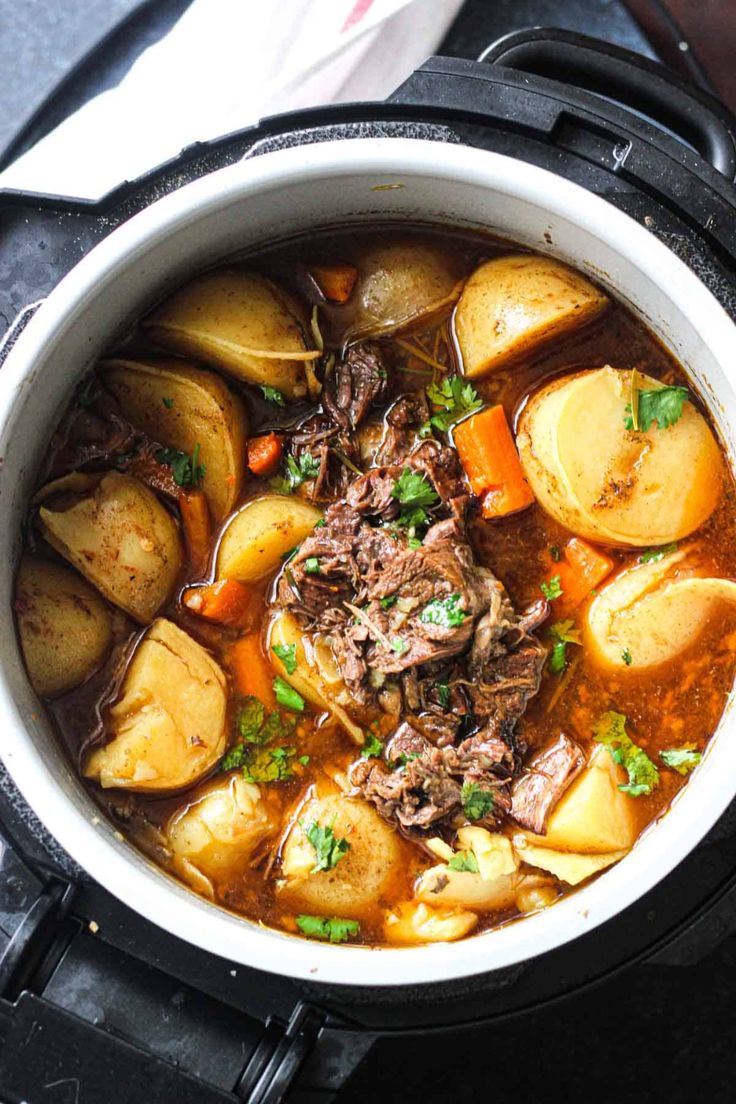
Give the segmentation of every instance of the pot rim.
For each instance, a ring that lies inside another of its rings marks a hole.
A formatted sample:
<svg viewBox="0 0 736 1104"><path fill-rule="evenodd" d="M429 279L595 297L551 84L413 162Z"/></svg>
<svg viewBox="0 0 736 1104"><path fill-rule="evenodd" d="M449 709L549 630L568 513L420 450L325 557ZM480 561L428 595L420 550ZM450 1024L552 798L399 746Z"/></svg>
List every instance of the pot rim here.
<svg viewBox="0 0 736 1104"><path fill-rule="evenodd" d="M7 649L0 659L0 702L7 722L0 755L25 799L64 848L95 880L127 905L172 934L224 958L281 975L339 985L386 986L442 982L499 969L542 954L592 930L640 898L684 858L713 825L736 793L736 742L723 739L731 704L730 700L701 765L665 816L642 836L632 852L609 871L541 913L459 942L402 948L368 948L325 945L261 927L202 899L116 837L111 825L74 804L34 746L7 682ZM364 175L380 179L428 176L480 186L538 205L603 240L612 250L631 259L646 278L661 288L665 277L667 298L685 315L724 370L736 344L736 327L706 287L667 247L634 220L591 192L546 170L494 152L425 140L401 138L361 138L284 149L235 163L182 187L128 220L97 245L59 282L18 338L2 370L4 386L0 395L0 430L7 425L17 390L32 371L47 342L82 310L86 299L101 280L114 279L118 266L136 255L142 258L154 241L186 227L187 222L231 199L316 178Z"/></svg>

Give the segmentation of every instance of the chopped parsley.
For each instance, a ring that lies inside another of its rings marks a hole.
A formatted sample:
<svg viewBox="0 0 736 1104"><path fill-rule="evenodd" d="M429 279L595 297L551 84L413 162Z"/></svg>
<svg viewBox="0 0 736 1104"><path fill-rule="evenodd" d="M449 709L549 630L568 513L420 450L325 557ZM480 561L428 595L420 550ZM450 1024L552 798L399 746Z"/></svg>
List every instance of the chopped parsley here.
<svg viewBox="0 0 736 1104"><path fill-rule="evenodd" d="M406 465L394 485L392 491L392 497L397 500L403 508L395 524L405 529L414 537L417 529L427 523L429 519L426 508L436 505L440 500L433 486L423 474Z"/></svg>
<svg viewBox="0 0 736 1104"><path fill-rule="evenodd" d="M278 675L273 682L273 688L278 704L294 712L303 712L305 705L305 701L301 695Z"/></svg>
<svg viewBox="0 0 736 1104"><path fill-rule="evenodd" d="M396 654L401 655L405 653L409 649L410 645L407 641L399 637L395 637L391 642L391 648Z"/></svg>
<svg viewBox="0 0 736 1104"><path fill-rule="evenodd" d="M285 402L283 394L279 390L267 385L261 385L260 389L262 390L263 396L267 401L275 403L281 406L285 406Z"/></svg>
<svg viewBox="0 0 736 1104"><path fill-rule="evenodd" d="M540 588L545 598L550 601L554 600L562 596L563 591L559 574L552 576L549 580L541 582Z"/></svg>
<svg viewBox="0 0 736 1104"><path fill-rule="evenodd" d="M416 550L422 546L422 541L414 536L408 538L408 542L407 542L409 550Z"/></svg>
<svg viewBox="0 0 736 1104"><path fill-rule="evenodd" d="M391 595L380 599L380 604L383 609L387 610L391 608L396 604L398 597L397 595Z"/></svg>
<svg viewBox="0 0 736 1104"><path fill-rule="evenodd" d="M317 557L308 557L305 561L305 570L307 574L320 574L321 572L319 561Z"/></svg>
<svg viewBox="0 0 736 1104"><path fill-rule="evenodd" d="M495 802L493 791L482 789L478 783L466 783L462 784L461 799L464 811L469 820L476 821L486 817L493 809Z"/></svg>
<svg viewBox="0 0 736 1104"><path fill-rule="evenodd" d="M660 752L660 757L666 765L681 775L687 775L701 760L702 754L693 747L687 745L677 748L666 749Z"/></svg>
<svg viewBox="0 0 736 1104"><path fill-rule="evenodd" d="M421 752L403 752L389 762L393 770L404 768L411 762L419 758L420 758Z"/></svg>
<svg viewBox="0 0 736 1104"><path fill-rule="evenodd" d="M365 758L375 757L377 758L381 757L383 749L383 744L374 733L368 733L365 738L361 752L361 756Z"/></svg>
<svg viewBox="0 0 736 1104"><path fill-rule="evenodd" d="M433 414L430 419L430 425L441 432L447 432L453 424L465 416L479 409L482 405L482 401L473 387L459 376L455 375L444 378L439 385L433 381L426 389L427 396L434 407L439 407L440 411Z"/></svg>
<svg viewBox="0 0 736 1104"><path fill-rule="evenodd" d="M221 762L220 767L222 771L226 772L231 770L244 768L250 754L250 749L244 744L238 744L231 748L224 757Z"/></svg>
<svg viewBox="0 0 736 1104"><path fill-rule="evenodd" d="M296 917L296 923L301 932L307 937L337 943L345 942L351 937L358 935L360 928L359 922L355 920L336 918L328 918L303 914Z"/></svg>
<svg viewBox="0 0 736 1104"><path fill-rule="evenodd" d="M259 744L266 742L260 735L265 722L265 708L261 701L250 695L245 700L237 716L237 725L240 735L244 741Z"/></svg>
<svg viewBox="0 0 736 1104"><path fill-rule="evenodd" d="M350 845L347 839L335 836L333 828L334 821L323 828L316 820L306 826L302 825L307 839L315 851L315 864L312 869L312 873L333 869L337 863L350 849Z"/></svg>
<svg viewBox="0 0 736 1104"><path fill-rule="evenodd" d="M172 409L174 404L173 398L167 397L162 397L162 402L166 409Z"/></svg>
<svg viewBox="0 0 736 1104"><path fill-rule="evenodd" d="M434 599L423 608L419 615L419 620L425 624L435 624L447 628L452 628L462 625L468 614L458 606L462 595L455 593L441 599Z"/></svg>
<svg viewBox="0 0 736 1104"><path fill-rule="evenodd" d="M628 647L624 648L621 654L621 658L626 666L631 666L633 661L632 655Z"/></svg>
<svg viewBox="0 0 736 1104"><path fill-rule="evenodd" d="M550 628L550 634L553 639L553 645L549 660L549 670L555 674L560 674L565 668L567 664L567 657L566 652L568 644L581 645L582 643L579 630L573 628L574 621L569 620L555 622Z"/></svg>
<svg viewBox="0 0 736 1104"><path fill-rule="evenodd" d="M479 873L479 868L477 859L473 851L459 851L454 854L447 864L449 869L455 871L462 872Z"/></svg>
<svg viewBox="0 0 736 1104"><path fill-rule="evenodd" d="M292 763L297 749L289 744L272 748L263 746L275 740L288 740L294 737L295 722L294 718L284 717L275 709L267 715L264 706L256 697L245 698L237 714L236 725L241 741L231 748L221 761L221 770L226 771L241 769L245 780L253 782L279 781L293 776ZM308 757L303 756L296 761L304 765L308 761Z"/></svg>
<svg viewBox="0 0 736 1104"><path fill-rule="evenodd" d="M444 709L448 709L450 702L450 688L447 681L439 681L435 683L435 689L436 689L440 706Z"/></svg>
<svg viewBox="0 0 736 1104"><path fill-rule="evenodd" d="M272 650L277 657L283 664L285 669L288 674L293 674L297 667L296 652L296 643L289 645L276 644L272 646Z"/></svg>
<svg viewBox="0 0 736 1104"><path fill-rule="evenodd" d="M243 766L243 776L245 780L254 783L263 783L286 780L292 778L294 774L292 764L297 750L292 746L280 746L275 748L260 748L254 749ZM299 762L304 761L302 756Z"/></svg>
<svg viewBox="0 0 736 1104"><path fill-rule="evenodd" d="M626 430L638 430L647 431L655 421L659 429L663 430L675 424L682 415L684 403L690 398L688 388L676 385L667 385L661 387L638 391L638 408L635 417L632 411L632 403L626 404L624 422Z"/></svg>
<svg viewBox="0 0 736 1104"><path fill-rule="evenodd" d="M637 561L642 564L656 562L660 562L665 556L677 551L678 546L677 541L657 548L649 549L641 554Z"/></svg>
<svg viewBox="0 0 736 1104"><path fill-rule="evenodd" d="M206 473L206 465L199 462L200 450L200 444L196 442L191 456L178 449L168 448L157 450L155 457L158 462L171 467L173 478L177 485L181 487L197 487Z"/></svg>
<svg viewBox="0 0 736 1104"><path fill-rule="evenodd" d="M607 748L615 761L626 769L628 776L628 783L618 787L620 791L635 797L650 794L659 782L659 771L644 750L634 743L626 732L626 716L611 710L602 715L593 727L593 738Z"/></svg>
<svg viewBox="0 0 736 1104"><path fill-rule="evenodd" d="M324 518L320 518L314 525L314 529L322 528L326 526L326 522L325 522Z"/></svg>
<svg viewBox="0 0 736 1104"><path fill-rule="evenodd" d="M304 451L297 460L292 454L286 456L285 464L286 470L285 475L275 477L269 482L273 488L281 493L292 493L306 481L313 479L319 474L320 464L309 451Z"/></svg>

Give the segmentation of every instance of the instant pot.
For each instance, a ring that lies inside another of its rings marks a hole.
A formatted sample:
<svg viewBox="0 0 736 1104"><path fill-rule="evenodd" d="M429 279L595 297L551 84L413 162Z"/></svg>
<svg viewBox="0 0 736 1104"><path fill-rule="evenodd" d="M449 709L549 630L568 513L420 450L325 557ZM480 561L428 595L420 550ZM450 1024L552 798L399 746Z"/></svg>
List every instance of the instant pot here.
<svg viewBox="0 0 736 1104"><path fill-rule="evenodd" d="M14 528L54 421L84 369L145 305L194 269L232 251L335 220L411 218L477 226L572 261L626 299L693 372L732 456L736 450L736 378L729 369L736 346L736 123L713 98L642 57L568 33L539 30L514 34L495 44L479 61L433 57L384 103L325 108L269 119L253 129L185 150L179 159L92 206L52 197L1 195L0 313L11 323L4 342L0 490L4 605L8 602ZM89 1100L163 1099L270 1102L283 1100L296 1076L324 1099L339 1088L378 1033L454 1027L536 1008L640 958L663 960L727 922L733 910L736 750L729 711L712 749L673 809L621 865L547 912L500 931L444 947L392 952L323 947L273 934L240 953L241 934L248 926L165 879L100 822L43 726L20 667L8 614L2 656L3 759L26 799L4 775L0 819L12 846L5 849L3 876L17 892L4 927L11 932L0 961L0 1094L36 1103L54 1071L75 1059L84 1070ZM690 848L717 822L695 853Z"/></svg>

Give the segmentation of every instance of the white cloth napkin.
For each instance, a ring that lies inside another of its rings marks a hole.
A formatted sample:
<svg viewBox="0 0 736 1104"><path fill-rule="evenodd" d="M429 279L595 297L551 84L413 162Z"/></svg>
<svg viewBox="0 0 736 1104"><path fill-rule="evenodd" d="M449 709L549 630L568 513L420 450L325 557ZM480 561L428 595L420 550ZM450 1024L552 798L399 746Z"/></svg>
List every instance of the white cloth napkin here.
<svg viewBox="0 0 736 1104"><path fill-rule="evenodd" d="M249 125L267 115L320 104L384 98L435 50L464 0L195 0L165 37L142 54L118 86L92 99L0 174L0 187L97 200L123 181L132 180L175 155L192 142L215 138Z"/></svg>

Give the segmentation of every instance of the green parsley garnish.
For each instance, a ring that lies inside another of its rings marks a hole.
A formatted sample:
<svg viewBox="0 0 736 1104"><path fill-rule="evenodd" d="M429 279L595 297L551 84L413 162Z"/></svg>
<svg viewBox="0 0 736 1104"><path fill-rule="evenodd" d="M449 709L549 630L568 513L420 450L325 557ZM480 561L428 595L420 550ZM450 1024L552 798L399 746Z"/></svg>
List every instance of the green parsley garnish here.
<svg viewBox="0 0 736 1104"><path fill-rule="evenodd" d="M172 409L174 404L173 398L167 397L162 397L162 402L164 406L168 409Z"/></svg>
<svg viewBox="0 0 736 1104"><path fill-rule="evenodd" d="M655 421L660 431L675 424L682 415L684 402L689 400L689 393L687 388L675 385L667 385L661 387L638 391L638 408L635 418L632 403L626 404L624 422L626 429L647 431Z"/></svg>
<svg viewBox="0 0 736 1104"><path fill-rule="evenodd" d="M264 397L267 401L275 403L281 406L285 406L285 402L283 394L279 390L267 385L261 385L260 388Z"/></svg>
<svg viewBox="0 0 736 1104"><path fill-rule="evenodd" d="M281 746L274 748L257 748L249 756L243 767L243 776L246 781L254 783L263 783L287 780L293 777L292 761L295 755L296 749L292 746Z"/></svg>
<svg viewBox="0 0 736 1104"><path fill-rule="evenodd" d="M434 684L437 691L439 703L443 709L448 709L450 702L450 689L447 681L439 681Z"/></svg>
<svg viewBox="0 0 736 1104"><path fill-rule="evenodd" d="M307 827L302 826L308 840L315 852L315 864L312 869L312 873L333 869L339 860L345 856L351 845L345 838L336 837L334 833L332 823L323 828L317 821L312 821Z"/></svg>
<svg viewBox="0 0 736 1104"><path fill-rule="evenodd" d="M296 652L296 643L289 645L285 645L279 644L272 646L272 650L277 657L283 664L285 669L288 674L293 674L297 667Z"/></svg>
<svg viewBox="0 0 736 1104"><path fill-rule="evenodd" d="M361 756L365 758L376 757L381 757L383 749L383 743L372 733L368 733L365 738L361 752Z"/></svg>
<svg viewBox="0 0 736 1104"><path fill-rule="evenodd" d="M380 605L384 610L388 610L394 606L398 599L398 595L391 595L380 599Z"/></svg>
<svg viewBox="0 0 736 1104"><path fill-rule="evenodd" d="M629 649L625 647L621 654L622 659L626 666L631 666L633 661L632 655Z"/></svg>
<svg viewBox="0 0 736 1104"><path fill-rule="evenodd" d="M336 943L346 942L349 937L358 935L360 928L359 921L339 918L329 918L302 914L296 917L296 923L301 932L307 937Z"/></svg>
<svg viewBox="0 0 736 1104"><path fill-rule="evenodd" d="M191 457L180 450L170 448L158 449L155 455L157 462L171 466L173 478L177 485L181 487L197 487L206 473L206 466L199 462L200 444L196 442Z"/></svg>
<svg viewBox="0 0 736 1104"><path fill-rule="evenodd" d="M602 715L593 727L593 738L608 749L614 761L626 769L629 780L627 784L619 785L619 790L634 797L650 794L659 782L659 772L645 751L633 742L626 732L626 716L613 711L608 711Z"/></svg>
<svg viewBox="0 0 736 1104"><path fill-rule="evenodd" d="M319 561L317 557L308 557L305 561L305 570L307 574L320 574L321 572Z"/></svg>
<svg viewBox="0 0 736 1104"><path fill-rule="evenodd" d="M267 741L260 736L263 728L265 719L265 709L261 701L250 695L245 700L238 714L237 725L240 735L244 741L252 743L261 744Z"/></svg>
<svg viewBox="0 0 736 1104"><path fill-rule="evenodd" d="M443 379L439 385L433 382L426 389L426 394L433 406L441 408L440 412L434 413L430 419L430 425L441 432L447 432L453 424L465 416L479 409L482 405L482 401L473 387L459 376L455 375Z"/></svg>
<svg viewBox="0 0 736 1104"><path fill-rule="evenodd" d="M314 525L314 529L322 528L326 526L326 522L325 522L324 518L320 518Z"/></svg>
<svg viewBox="0 0 736 1104"><path fill-rule="evenodd" d="M305 705L305 701L300 694L278 675L273 682L273 687L278 704L294 712L303 712Z"/></svg>
<svg viewBox="0 0 736 1104"><path fill-rule="evenodd" d="M545 598L551 601L556 599L562 596L563 592L559 573L551 577L548 581L544 581L540 584L540 588Z"/></svg>
<svg viewBox="0 0 736 1104"><path fill-rule="evenodd" d="M409 550L416 550L422 546L422 541L416 537L409 537L407 542Z"/></svg>
<svg viewBox="0 0 736 1104"><path fill-rule="evenodd" d="M407 466L402 471L392 490L392 497L398 500L403 508L397 520L397 525L408 530L413 538L417 528L426 524L429 519L426 508L436 505L440 500L433 486L424 475Z"/></svg>
<svg viewBox="0 0 736 1104"><path fill-rule="evenodd" d="M476 856L472 851L459 851L452 856L447 865L449 869L454 871L476 873L480 872Z"/></svg>
<svg viewBox="0 0 736 1104"><path fill-rule="evenodd" d="M455 593L442 599L434 599L423 608L419 615L419 619L422 623L439 625L446 628L453 628L463 624L468 615L465 611L459 608L460 594Z"/></svg>
<svg viewBox="0 0 736 1104"><path fill-rule="evenodd" d="M223 758L220 765L220 769L225 772L235 769L240 769L245 767L251 750L244 744L238 744L231 748Z"/></svg>
<svg viewBox="0 0 736 1104"><path fill-rule="evenodd" d="M492 791L481 789L478 783L463 783L461 798L464 811L469 820L476 821L486 817L493 809L495 802L495 798Z"/></svg>
<svg viewBox="0 0 736 1104"><path fill-rule="evenodd" d="M291 746L268 748L263 746L276 739L284 740L293 737L295 722L293 718L283 718L278 711L272 711L266 718L264 706L258 699L251 696L246 698L238 712L236 723L241 742L231 748L221 761L221 770L242 769L243 776L247 781L260 782L277 781L292 777L291 761L297 750ZM306 761L303 756L298 762Z"/></svg>
<svg viewBox="0 0 736 1104"><path fill-rule="evenodd" d="M285 462L286 472L284 476L278 476L269 481L272 488L282 493L291 493L299 487L306 481L315 478L319 473L320 464L309 451L305 451L296 459L291 454L287 455Z"/></svg>
<svg viewBox="0 0 736 1104"><path fill-rule="evenodd" d="M574 621L569 620L555 622L550 628L550 634L554 641L549 660L549 670L555 674L559 674L565 669L567 662L566 650L568 644L581 645L582 643L579 630L573 628Z"/></svg>
<svg viewBox="0 0 736 1104"><path fill-rule="evenodd" d="M393 651L399 655L401 655L409 649L410 645L407 641L399 637L395 637L391 642L391 647Z"/></svg>
<svg viewBox="0 0 736 1104"><path fill-rule="evenodd" d="M642 553L638 558L638 562L642 564L661 561L665 556L677 551L678 546L677 541L664 546L650 549Z"/></svg>
<svg viewBox="0 0 736 1104"><path fill-rule="evenodd" d="M702 754L693 747L686 745L678 748L667 749L660 752L660 757L666 765L680 774L685 775L689 773L702 759Z"/></svg>

